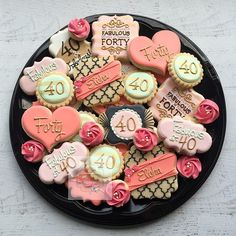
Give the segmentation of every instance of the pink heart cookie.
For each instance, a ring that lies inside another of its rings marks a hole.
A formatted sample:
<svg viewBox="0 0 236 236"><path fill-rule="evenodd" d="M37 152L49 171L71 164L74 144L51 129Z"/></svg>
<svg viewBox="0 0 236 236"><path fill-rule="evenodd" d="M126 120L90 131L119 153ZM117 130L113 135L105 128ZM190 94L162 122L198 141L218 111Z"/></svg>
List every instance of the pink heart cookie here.
<svg viewBox="0 0 236 236"><path fill-rule="evenodd" d="M163 141L165 145L169 148L173 148L175 150L179 153L185 154L191 156L197 153L203 153L209 150L212 144L212 139L210 135L206 132L204 126L200 124L195 123L190 120L186 120L178 116L172 118L165 118L159 121L158 125L158 129L157 131L159 136L164 139Z"/></svg>
<svg viewBox="0 0 236 236"><path fill-rule="evenodd" d="M61 184L65 182L68 176L73 178L82 170L83 170L85 165L84 163L87 159L89 155L89 151L87 147L83 144L79 142L72 142L74 143L65 142L60 148L56 149L50 154L44 157L44 160L42 164L39 169L39 177L41 181L47 184L58 183L56 184Z"/></svg>
<svg viewBox="0 0 236 236"><path fill-rule="evenodd" d="M24 68L24 74L20 79L19 83L21 88L26 94L30 95L34 95L36 91L36 85L38 80L42 78L47 74L51 72L55 72L55 71L67 74L69 68L68 67L64 60L57 58L54 59L49 57L45 57L40 61L38 62L34 62L33 66Z"/></svg>
<svg viewBox="0 0 236 236"><path fill-rule="evenodd" d="M144 36L140 36L133 39L128 45L128 54L129 58L134 65L142 69L153 71L161 75L165 75L167 71L167 62L171 56L180 52L181 46L180 40L177 34L171 31L167 30L163 30L154 34L152 40Z"/></svg>
<svg viewBox="0 0 236 236"><path fill-rule="evenodd" d="M25 132L33 139L38 141L44 145L48 150L50 152L54 146L58 143L68 140L78 133L80 126L80 118L79 114L76 109L68 106L61 107L52 112L47 108L43 106L32 106L24 112L21 122L22 122L22 126Z"/></svg>

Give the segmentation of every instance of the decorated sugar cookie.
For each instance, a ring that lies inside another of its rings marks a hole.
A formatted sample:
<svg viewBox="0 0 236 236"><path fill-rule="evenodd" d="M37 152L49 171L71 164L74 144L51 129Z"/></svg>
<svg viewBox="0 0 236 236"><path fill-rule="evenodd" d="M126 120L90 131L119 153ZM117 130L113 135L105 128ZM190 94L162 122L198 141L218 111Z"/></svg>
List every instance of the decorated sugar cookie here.
<svg viewBox="0 0 236 236"><path fill-rule="evenodd" d="M116 179L118 180L114 180L108 183L105 190L106 191L106 195L108 196L106 201L108 205L116 207L121 207L129 201L130 197L130 192L129 187L125 181L121 180Z"/></svg>
<svg viewBox="0 0 236 236"><path fill-rule="evenodd" d="M93 179L90 175L86 170L82 170L78 175L72 178L69 178L67 186L70 191L70 195L73 200L75 199L78 200L83 200L84 202L89 201L91 201L93 205L97 206L107 199L110 198L106 193L106 189L107 183L101 182Z"/></svg>
<svg viewBox="0 0 236 236"><path fill-rule="evenodd" d="M191 178L196 179L199 175L202 170L202 166L200 160L195 156L182 156L178 159L177 164L177 168L179 172L183 177L187 178Z"/></svg>
<svg viewBox="0 0 236 236"><path fill-rule="evenodd" d="M79 58L75 60L69 64L70 70L69 72L71 76L72 75L75 80L78 80L82 78L83 77L87 76L95 71L95 70L100 68L104 66L115 59L114 58L113 56L107 56L105 57L91 57Z"/></svg>
<svg viewBox="0 0 236 236"><path fill-rule="evenodd" d="M203 96L192 89L188 89L184 90L179 89L175 82L174 82L172 78L168 78L161 86L155 96L148 104L149 105L155 119L159 120L163 118L168 117L170 118L174 116L179 116L184 117L188 115L188 116L192 116L195 114L196 110L200 103L204 100Z"/></svg>
<svg viewBox="0 0 236 236"><path fill-rule="evenodd" d="M166 146L175 150L176 152L192 156L198 153L203 153L209 150L212 144L212 139L210 135L206 132L204 126L200 124L197 124L189 120L186 120L178 116L172 118L165 118L159 121L158 126L158 135L165 141L163 141Z"/></svg>
<svg viewBox="0 0 236 236"><path fill-rule="evenodd" d="M87 21L86 19L80 19L74 18L76 19L71 20L68 25L68 30L70 34L70 36L76 40L81 41L85 40L88 36L90 32L90 25Z"/></svg>
<svg viewBox="0 0 236 236"><path fill-rule="evenodd" d="M26 67L23 72L24 74L20 79L19 83L22 90L28 95L34 95L36 91L36 87L37 81L41 79L47 74L53 72L60 72L66 74L67 74L68 70L68 67L64 61L63 59L57 58L44 57L41 61L38 62L34 62L33 66L29 67Z"/></svg>
<svg viewBox="0 0 236 236"><path fill-rule="evenodd" d="M127 60L127 46L130 40L138 36L139 34L139 23L133 20L133 17L129 15L118 16L100 16L97 21L92 24L93 37L92 40L92 51L93 55L100 56L106 56L113 55L116 59L123 60Z"/></svg>
<svg viewBox="0 0 236 236"><path fill-rule="evenodd" d="M87 159L89 155L89 151L86 146L79 142L75 142L71 143L65 142L60 148L56 149L50 154L44 157L44 160L42 164L39 169L39 177L41 181L47 184L51 184L55 182L55 183L60 184L64 183L67 180L68 176L73 177L77 175L79 171L83 170L85 165L84 163Z"/></svg>
<svg viewBox="0 0 236 236"><path fill-rule="evenodd" d="M59 107L68 105L71 102L74 95L74 90L73 83L69 77L64 74L57 72L52 72L41 79L37 82L36 93L36 95L38 99L41 104L50 108L54 109Z"/></svg>
<svg viewBox="0 0 236 236"><path fill-rule="evenodd" d="M119 150L113 146L112 146L104 144L93 148L90 152L90 154L89 158L86 163L86 168L89 173L93 179L98 180L102 182L110 181L119 177L121 174L123 170L124 166L124 162L123 157Z"/></svg>
<svg viewBox="0 0 236 236"><path fill-rule="evenodd" d="M47 149L50 152L55 145L64 141L70 140L73 136L77 134L80 128L80 121L79 112L72 107L66 106L59 108L52 112L46 107L37 105L38 106L33 106L26 110L23 115L21 121L22 127L27 134L33 139L43 144Z"/></svg>
<svg viewBox="0 0 236 236"><path fill-rule="evenodd" d="M25 157L23 158L29 162L35 163L36 162L40 162L43 158L46 152L45 147L40 143L36 141L32 140L29 140L22 144L21 149L21 154Z"/></svg>
<svg viewBox="0 0 236 236"><path fill-rule="evenodd" d="M82 126L82 127L79 133L79 135L82 141L85 145L90 147L95 146L96 146L102 143L104 138L104 131L103 127L95 122L91 121L87 122Z"/></svg>
<svg viewBox="0 0 236 236"><path fill-rule="evenodd" d="M220 113L218 105L213 101L208 99L206 99L202 101L197 108L197 110L194 116L197 120L200 123L205 124L209 124L213 122L219 117Z"/></svg>
<svg viewBox="0 0 236 236"><path fill-rule="evenodd" d="M162 199L166 199L170 198L172 193L178 189L178 180L176 171L175 166L177 164L170 166L166 165L166 167L171 169L170 173L174 175L169 177L167 176L161 180L157 179L156 181L148 183L146 181L143 185L139 182L136 186L132 185L135 183L132 180L133 168L135 172L139 169L135 167L143 164L155 160L157 160L156 165L154 161L153 166L158 165L158 161L159 157L166 153L169 153L169 150L163 146L163 143L161 143L154 147L151 151L147 152L143 152L139 150L133 145L130 149L125 156L125 178L128 185L131 185L131 194L134 199L142 199L146 198L150 199L157 198ZM171 164L168 160L171 160L171 163L174 164L173 161L176 162L176 157L172 156L175 154L172 154L169 158L167 155L167 163L165 163L165 160L159 161L165 164ZM140 177L144 178L143 172L140 168ZM162 171L157 169L157 173L160 173ZM162 175L160 174L156 176L158 178ZM150 164L146 166L153 167ZM148 171L144 172L148 175ZM150 176L152 175L150 172ZM137 176L137 171L136 174Z"/></svg>
<svg viewBox="0 0 236 236"><path fill-rule="evenodd" d="M157 90L157 84L156 79L151 73L143 72L131 72L131 73L125 76L124 79L124 85L125 91L124 95L128 101L129 101L136 104L141 104L146 103L152 99L155 95Z"/></svg>
<svg viewBox="0 0 236 236"><path fill-rule="evenodd" d="M203 78L203 71L202 66L199 60L194 56L188 53L180 53L176 55L169 61L168 66L168 70L170 75L178 85L179 86L184 89L193 87L200 83Z"/></svg>
<svg viewBox="0 0 236 236"><path fill-rule="evenodd" d="M77 100L83 100L84 106L92 107L97 105L114 103L120 101L120 96L124 94L124 88L123 81L121 78L121 65L119 61L113 61L98 69L93 72L93 73L74 82L76 90L76 96Z"/></svg>
<svg viewBox="0 0 236 236"><path fill-rule="evenodd" d="M78 58L82 59L83 58L90 57L91 55L91 50L90 45L91 43L85 40L83 41L79 41L72 38L68 30L68 28L63 29L65 30L59 31L50 38L49 53L54 57L58 57L62 59L68 64L74 60Z"/></svg>
<svg viewBox="0 0 236 236"><path fill-rule="evenodd" d="M136 129L134 135L133 140L134 144L137 148L138 149L144 152L150 151L156 146L158 142L158 138L156 132L153 130L145 128L138 128L140 129Z"/></svg>
<svg viewBox="0 0 236 236"><path fill-rule="evenodd" d="M127 105L123 106L112 106L107 109L105 113L102 113L99 117L99 123L104 127L105 131L105 139L111 144L124 143L128 143L132 142L134 135L135 131L140 128L144 127L152 129L154 125L154 121L151 112L147 109L140 105L132 105L128 106Z"/></svg>
<svg viewBox="0 0 236 236"><path fill-rule="evenodd" d="M167 30L162 30L156 33L155 33L152 39L144 36L140 36L135 38L128 44L128 48L127 50L130 61L137 67L144 70L149 70L157 73L164 76L167 72L167 64L169 59L174 55L180 52L181 44L179 38L177 34L171 31Z"/></svg>

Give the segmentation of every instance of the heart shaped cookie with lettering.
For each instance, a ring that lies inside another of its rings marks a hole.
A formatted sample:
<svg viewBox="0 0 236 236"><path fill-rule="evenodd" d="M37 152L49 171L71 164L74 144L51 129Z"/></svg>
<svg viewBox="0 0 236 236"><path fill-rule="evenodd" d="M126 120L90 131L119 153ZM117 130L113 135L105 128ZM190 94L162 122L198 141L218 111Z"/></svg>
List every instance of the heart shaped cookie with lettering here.
<svg viewBox="0 0 236 236"><path fill-rule="evenodd" d="M180 40L177 34L171 31L167 30L163 30L154 34L152 40L144 36L140 36L133 39L128 45L128 55L131 62L137 67L145 70L149 70L157 73L161 75L165 75L167 71L167 63L170 57L180 52L181 46Z"/></svg>
<svg viewBox="0 0 236 236"><path fill-rule="evenodd" d="M47 108L43 106L36 105L31 107L25 111L23 115L21 120L24 131L33 139L38 141L44 145L47 149L50 152L55 145L61 142L66 141L70 139L77 134L80 128L80 123L81 125L80 119L79 112L75 109L69 106L61 107L52 112Z"/></svg>

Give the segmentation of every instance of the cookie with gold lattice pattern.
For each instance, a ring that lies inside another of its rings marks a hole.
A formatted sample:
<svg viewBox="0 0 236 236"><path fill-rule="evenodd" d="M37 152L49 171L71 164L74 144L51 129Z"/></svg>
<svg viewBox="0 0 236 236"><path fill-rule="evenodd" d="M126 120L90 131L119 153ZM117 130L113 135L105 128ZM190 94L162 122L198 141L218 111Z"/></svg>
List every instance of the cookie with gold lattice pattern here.
<svg viewBox="0 0 236 236"><path fill-rule="evenodd" d="M79 58L75 60L72 61L69 65L70 71L69 69L69 74L76 80L78 80L82 78L83 77L87 76L92 73L97 69L101 68L115 59L114 58L113 56L98 57L94 57L90 56L90 57Z"/></svg>
<svg viewBox="0 0 236 236"><path fill-rule="evenodd" d="M108 104L113 104L120 101L120 96L124 94L124 86L122 78L113 82L98 90L84 99L83 101L84 105L88 107L92 107L97 105Z"/></svg>
<svg viewBox="0 0 236 236"><path fill-rule="evenodd" d="M146 198L150 199L157 198L162 199L166 199L170 198L172 193L176 191L178 188L178 180L177 175L152 183L148 184L142 187L136 189L131 192L132 197L135 199L142 199ZM156 157L159 154L163 154L169 152L169 151L162 143L158 145L151 151L145 153L138 150L135 146L136 145L131 146L130 150L126 153L125 158L125 164L126 168L129 168L133 166L149 160Z"/></svg>

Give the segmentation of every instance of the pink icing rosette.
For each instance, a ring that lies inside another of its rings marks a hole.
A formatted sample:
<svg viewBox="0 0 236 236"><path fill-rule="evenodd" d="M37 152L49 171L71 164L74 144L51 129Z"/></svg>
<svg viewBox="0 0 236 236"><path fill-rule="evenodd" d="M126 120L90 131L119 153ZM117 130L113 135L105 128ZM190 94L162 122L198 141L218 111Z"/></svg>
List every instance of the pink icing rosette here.
<svg viewBox="0 0 236 236"><path fill-rule="evenodd" d="M88 37L90 30L90 26L86 19L76 19L78 18L71 20L68 25L68 29L72 36L73 38L73 35L75 39L79 41L83 41L84 40Z"/></svg>
<svg viewBox="0 0 236 236"><path fill-rule="evenodd" d="M214 102L208 99L205 99L200 103L194 116L195 116L200 123L204 124L208 124L214 122L219 116L219 109L218 105Z"/></svg>
<svg viewBox="0 0 236 236"><path fill-rule="evenodd" d="M120 207L122 206L128 202L130 198L130 193L128 185L123 181L121 180L113 180L107 184L105 191L108 200L106 200L107 204L111 206Z"/></svg>
<svg viewBox="0 0 236 236"><path fill-rule="evenodd" d="M82 127L79 133L79 135L81 138L83 143L87 146L95 146L101 144L104 138L104 131L102 127L95 122L91 121L92 122L86 122Z"/></svg>
<svg viewBox="0 0 236 236"><path fill-rule="evenodd" d="M147 152L148 151L150 151L157 145L158 141L157 134L153 131L146 128L140 128L135 131L133 141L135 145L139 150Z"/></svg>
<svg viewBox="0 0 236 236"><path fill-rule="evenodd" d="M36 141L30 140L21 145L21 153L27 161L32 162L37 162L41 161L44 156L45 152L45 147L40 143Z"/></svg>
<svg viewBox="0 0 236 236"><path fill-rule="evenodd" d="M181 175L187 178L191 178L196 179L199 175L202 169L202 166L200 161L197 157L193 156L181 156L177 161L177 168Z"/></svg>

